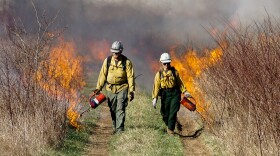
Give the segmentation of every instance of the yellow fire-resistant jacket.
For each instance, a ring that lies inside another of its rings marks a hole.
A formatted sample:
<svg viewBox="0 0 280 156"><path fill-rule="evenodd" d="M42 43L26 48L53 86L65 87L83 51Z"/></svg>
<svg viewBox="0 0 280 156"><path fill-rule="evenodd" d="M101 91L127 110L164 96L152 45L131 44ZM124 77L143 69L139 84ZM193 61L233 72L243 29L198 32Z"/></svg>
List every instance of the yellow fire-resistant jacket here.
<svg viewBox="0 0 280 156"><path fill-rule="evenodd" d="M162 71L162 77L161 79L160 72L157 72L155 76L153 89L152 93L152 97L153 99L158 97L160 89L173 88L177 86L179 86L180 89L183 94L186 90L187 91L185 86L176 69L175 72L175 78L174 76L171 69L170 69L166 71Z"/></svg>
<svg viewBox="0 0 280 156"><path fill-rule="evenodd" d="M122 63L123 56L121 54L120 58L121 56L120 61L119 59L116 65L116 63L113 57L112 56L111 62L109 67L107 76L106 77L107 69L107 57L104 61L102 67L100 71L96 89L97 89L101 90L105 84L106 82L106 90L115 93L117 93L124 89L128 88L129 92L131 92L135 91L134 71L131 61L128 58L126 61L126 67L125 71L124 71Z"/></svg>

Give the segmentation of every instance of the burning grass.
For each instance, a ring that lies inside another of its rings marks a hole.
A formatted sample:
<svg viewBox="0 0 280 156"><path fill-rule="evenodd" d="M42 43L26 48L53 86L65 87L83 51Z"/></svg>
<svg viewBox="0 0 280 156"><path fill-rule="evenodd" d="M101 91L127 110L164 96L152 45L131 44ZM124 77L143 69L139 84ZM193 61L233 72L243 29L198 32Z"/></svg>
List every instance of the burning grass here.
<svg viewBox="0 0 280 156"><path fill-rule="evenodd" d="M77 92L84 84L82 77L81 62L78 57L74 55L73 46L66 42L61 44L54 48L52 46L59 34L56 30L50 36L47 30L49 21L39 22L37 23L43 23L40 30L45 30L36 34L28 33L25 29L15 23L11 26L7 26L7 38L2 38L0 53L0 99L1 103L0 108L1 123L2 127L0 131L0 151L5 155L38 155L46 150L47 147L57 147L65 136L67 121L66 117L69 112L76 113L74 110L77 99ZM70 123L76 124L75 119L71 118ZM74 115L69 117L78 117Z"/></svg>
<svg viewBox="0 0 280 156"><path fill-rule="evenodd" d="M68 100L70 105L67 111L67 116L72 126L79 129L80 125L78 124L77 119L81 116L76 110L75 112L75 108L79 103L78 90L82 88L86 84L83 80L81 63L82 59L79 57L75 56L75 50L74 43L70 42L64 42L62 39L57 46L51 50L49 60L44 61L40 64L40 68L36 74L39 85L45 90L46 90L49 96L56 96L59 98Z"/></svg>
<svg viewBox="0 0 280 156"><path fill-rule="evenodd" d="M222 48L218 47L218 48L211 50L206 50L205 53L206 55L202 57L197 56L197 52L194 50L187 51L180 56L177 56L175 53L176 48L172 48L171 52L170 52L172 56L172 64L180 74L181 77L187 88L187 89L196 100L197 110L197 111L201 113L206 117L206 113L205 110L207 110L209 106L208 105L204 100L203 93L197 86L195 83L195 79L197 79L206 68L213 66L219 61L222 55ZM226 46L225 43L224 46Z"/></svg>
<svg viewBox="0 0 280 156"><path fill-rule="evenodd" d="M187 51L181 55L176 55L176 47L171 49L172 59L172 65L176 67L185 83L187 88L197 101L198 111L203 115L205 120L213 132L217 134L227 147L232 155L279 155L280 135L279 136L280 89L280 55L279 51L280 33L279 24L268 19L261 23L257 23L238 29L233 27L227 32L219 36L214 37L219 45L216 49L206 50L203 56L198 56L196 51L192 50Z"/></svg>
<svg viewBox="0 0 280 156"><path fill-rule="evenodd" d="M0 85L2 89L0 90L1 107L0 111L1 117L1 123L2 127L0 133L1 146L0 149L4 155L36 155L44 150L48 146L57 146L62 138L63 138L65 130L65 109L67 106L67 102L63 100L59 100L54 95L53 97L47 96L47 92L38 86L34 73L35 68L28 68L31 66L20 65L12 61L15 59L11 54L20 53L16 47L11 48L13 49L4 49L1 54L1 59L0 63L1 69Z"/></svg>

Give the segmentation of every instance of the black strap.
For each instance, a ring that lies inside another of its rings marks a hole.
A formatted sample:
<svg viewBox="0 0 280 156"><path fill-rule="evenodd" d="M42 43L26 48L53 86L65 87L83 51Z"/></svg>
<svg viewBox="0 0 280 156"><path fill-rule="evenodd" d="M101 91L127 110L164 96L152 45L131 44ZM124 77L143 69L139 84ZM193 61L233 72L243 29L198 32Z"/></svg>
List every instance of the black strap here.
<svg viewBox="0 0 280 156"><path fill-rule="evenodd" d="M122 56L122 66L124 71L126 71L126 65L127 57L123 55Z"/></svg>
<svg viewBox="0 0 280 156"><path fill-rule="evenodd" d="M125 72L126 70L126 65L127 57L123 55L121 55L122 59L122 67ZM108 71L111 63L112 56L108 56L107 59L107 68L106 77L108 75Z"/></svg>

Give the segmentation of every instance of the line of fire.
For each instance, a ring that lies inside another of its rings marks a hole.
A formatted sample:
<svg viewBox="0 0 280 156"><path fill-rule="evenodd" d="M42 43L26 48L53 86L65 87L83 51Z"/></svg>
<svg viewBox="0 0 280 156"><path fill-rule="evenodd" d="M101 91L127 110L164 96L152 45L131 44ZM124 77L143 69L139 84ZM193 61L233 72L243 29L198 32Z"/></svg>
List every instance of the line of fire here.
<svg viewBox="0 0 280 156"><path fill-rule="evenodd" d="M78 129L82 127L78 121L81 116L82 110L79 108L84 108L86 102L89 108L90 106L87 95L80 95L79 92L82 88L86 84L82 78L83 69L82 68L82 63L87 60L77 56L76 47L75 43L70 41L65 41L61 39L59 44L53 48L50 54L50 61L41 63L42 69L48 69L37 73L37 79L40 83L41 87L48 92L50 96L56 96L59 98L67 98L69 105L67 112L67 116L70 125ZM187 87L189 91L196 99L197 110L203 117L207 116L204 113L208 106L203 97L203 94L199 88L195 85L195 81L207 67L215 65L220 59L222 55L222 47L218 47L214 49L206 49L203 56L198 56L197 51L193 50L186 51L179 56L175 53L176 46L170 47L170 53L172 57L172 65L176 67ZM102 61L107 57L109 44L107 41L103 40L91 45L91 48L96 50L95 61ZM150 62L149 69L155 72L159 69L159 62L155 60ZM227 44L223 44L225 48Z"/></svg>

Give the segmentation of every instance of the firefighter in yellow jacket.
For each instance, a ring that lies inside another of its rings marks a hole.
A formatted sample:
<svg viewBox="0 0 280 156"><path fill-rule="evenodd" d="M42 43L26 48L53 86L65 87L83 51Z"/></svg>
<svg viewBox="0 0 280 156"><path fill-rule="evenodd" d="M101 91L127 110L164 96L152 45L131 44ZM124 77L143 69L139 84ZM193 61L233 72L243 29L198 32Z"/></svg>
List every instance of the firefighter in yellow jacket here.
<svg viewBox="0 0 280 156"><path fill-rule="evenodd" d="M152 99L153 99L152 103L154 108L156 108L156 104L158 99L158 96L161 96L161 114L165 123L167 127L167 133L170 135L174 135L175 123L176 125L177 117L177 111L178 113L180 107L181 93L183 93L185 97L189 98L190 97L191 97L190 93L187 91L184 84L175 68L170 65L171 61L171 56L167 53L163 53L160 58L160 63L161 61L162 66L160 71L156 73L154 81L154 84L152 94Z"/></svg>
<svg viewBox="0 0 280 156"><path fill-rule="evenodd" d="M131 101L134 99L135 84L134 77L134 71L132 63L126 56L122 55L123 47L122 43L119 41L114 41L110 50L112 52L112 56L110 56L105 59L101 68L96 88L94 91L94 94L98 94L106 83L106 88L108 96L108 104L110 108L110 111L113 124L113 133L119 133L124 131L124 126L126 113L125 109L128 104L128 100Z"/></svg>

